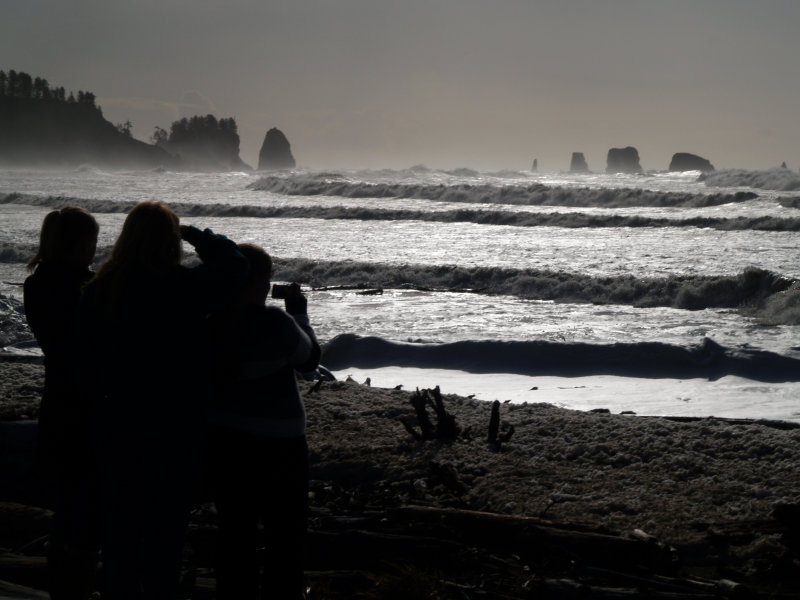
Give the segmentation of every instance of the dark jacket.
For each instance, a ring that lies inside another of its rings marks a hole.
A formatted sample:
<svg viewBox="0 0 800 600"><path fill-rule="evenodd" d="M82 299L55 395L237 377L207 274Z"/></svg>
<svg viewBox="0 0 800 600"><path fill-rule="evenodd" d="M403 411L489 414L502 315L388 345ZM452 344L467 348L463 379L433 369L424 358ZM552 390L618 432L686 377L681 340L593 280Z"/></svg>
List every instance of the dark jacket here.
<svg viewBox="0 0 800 600"><path fill-rule="evenodd" d="M246 305L228 310L214 318L215 348L218 357L216 390L211 419L214 425L253 434L284 438L305 436L305 409L298 389L295 371L308 372L317 369L321 352L314 333L305 314L293 316L277 307Z"/></svg>
<svg viewBox="0 0 800 600"><path fill-rule="evenodd" d="M77 459L74 455L78 447L85 447L88 441L88 411L86 405L80 402L70 369L72 346L68 335L80 301L82 287L91 279L93 272L87 268L79 268L61 263L39 263L34 273L24 281L24 305L27 321L45 357L45 383L39 414L39 424L38 457L42 466L61 470Z"/></svg>
<svg viewBox="0 0 800 600"><path fill-rule="evenodd" d="M192 268L180 265L158 272L143 270L130 272L116 293L115 310L108 311L109 293L95 280L87 286L78 316L79 357L83 391L90 399L95 417L95 436L100 449L112 449L111 455L139 461L134 468L146 470L148 461L157 461L167 470L171 461L176 467L196 459L211 388L211 349L206 316L227 303L235 290L246 277L250 265L233 242L208 230L196 231L192 239L202 264Z"/></svg>

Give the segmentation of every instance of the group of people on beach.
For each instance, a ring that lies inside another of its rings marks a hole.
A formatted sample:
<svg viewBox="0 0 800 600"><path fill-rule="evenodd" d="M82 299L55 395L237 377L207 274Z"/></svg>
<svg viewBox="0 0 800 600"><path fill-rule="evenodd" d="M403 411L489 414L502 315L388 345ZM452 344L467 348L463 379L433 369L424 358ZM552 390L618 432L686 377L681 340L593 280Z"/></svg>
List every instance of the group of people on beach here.
<svg viewBox="0 0 800 600"><path fill-rule="evenodd" d="M214 232L180 224L177 215L163 202L140 202L130 211L108 259L92 272L99 227L91 213L79 207L67 207L48 213L42 225L38 252L28 265L32 273L25 281L24 297L27 320L45 355L45 386L40 410L38 458L52 495L53 515L47 550L50 594L54 600L85 600L94 591L99 555L103 553L98 589L103 599L178 598L184 538L191 510L210 492L216 507L218 523L216 562L217 597L222 600L267 597L298 599L303 597L303 552L308 506L308 455L305 433L305 411L294 374L315 371L321 351L307 317L307 301L296 283L287 288L284 310L266 304L273 272L270 256L255 244L238 244ZM193 266L183 264L182 241L194 247L200 262ZM266 539L258 538L261 521Z"/></svg>

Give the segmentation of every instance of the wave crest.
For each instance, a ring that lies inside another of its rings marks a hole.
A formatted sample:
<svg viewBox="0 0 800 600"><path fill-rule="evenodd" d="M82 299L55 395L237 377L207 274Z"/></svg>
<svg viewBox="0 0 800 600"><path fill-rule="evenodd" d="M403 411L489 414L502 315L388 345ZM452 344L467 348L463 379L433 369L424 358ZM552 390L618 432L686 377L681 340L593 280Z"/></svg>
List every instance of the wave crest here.
<svg viewBox="0 0 800 600"><path fill-rule="evenodd" d="M749 187L757 189L780 191L791 191L800 190L800 174L784 168L777 168L768 170L754 171L739 169L732 169L702 174L698 180L703 182L710 187Z"/></svg>
<svg viewBox="0 0 800 600"><path fill-rule="evenodd" d="M538 213L472 209L433 211L405 209L387 209L371 207L315 206L309 207L283 206L171 203L171 207L182 217L308 218L331 220L357 220L362 221L385 220L410 220L447 223L466 222L478 224L522 227L607 228L630 227L691 227L723 230L800 231L800 218L786 218L766 216L727 218L697 217L678 219L631 215L568 213ZM126 213L135 206L136 202L54 196L40 196L13 193L0 196L0 204L24 204L58 209L68 205L79 205L94 213Z"/></svg>
<svg viewBox="0 0 800 600"><path fill-rule="evenodd" d="M729 374L758 381L771 382L800 381L800 360L761 350L725 348L707 338L699 345L679 346L655 342L596 344L541 341L466 341L438 344L422 344L391 341L375 337L363 337L353 334L341 334L325 345L322 359L328 369L339 370L350 368L377 368L391 366L460 370L475 373L511 373L527 375L576 376L603 375L656 378L687 378L702 377L714 380Z"/></svg>
<svg viewBox="0 0 800 600"><path fill-rule="evenodd" d="M795 281L781 275L752 266L736 276L676 276L665 278L640 279L632 276L602 277L544 270L474 267L411 265L388 265L377 263L335 262L313 261L305 259L275 259L276 268L284 279L307 283L313 287L341 285L375 288L407 288L430 290L469 292L562 302L629 305L641 307L659 306L693 310L709 308L747 308L752 311L760 311L768 298L789 288Z"/></svg>
<svg viewBox="0 0 800 600"><path fill-rule="evenodd" d="M264 177L249 185L250 189L294 196L337 196L351 198L409 198L456 203L472 203L541 206L598 207L612 208L633 207L706 207L746 201L759 197L753 192L737 192L733 194L682 194L633 189L575 188L552 187L541 184L498 186L483 184L456 184L452 185L436 184L356 182L340 179L306 174L286 177L276 176Z"/></svg>

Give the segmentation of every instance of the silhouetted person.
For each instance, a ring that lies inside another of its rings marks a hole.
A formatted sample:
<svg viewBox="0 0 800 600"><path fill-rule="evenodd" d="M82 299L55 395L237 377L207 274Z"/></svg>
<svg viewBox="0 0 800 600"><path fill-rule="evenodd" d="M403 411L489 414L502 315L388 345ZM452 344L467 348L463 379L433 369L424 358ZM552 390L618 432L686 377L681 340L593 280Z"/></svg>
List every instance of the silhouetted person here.
<svg viewBox="0 0 800 600"><path fill-rule="evenodd" d="M38 421L37 464L44 476L53 514L47 546L49 593L54 600L87 598L94 588L99 534L96 519L96 498L88 410L81 402L69 369L71 348L67 336L79 304L82 288L93 275L90 266L94 257L99 227L93 216L82 208L70 206L47 213L41 228L39 249L27 267L33 272L24 282L24 304L27 321L45 356L45 381Z"/></svg>
<svg viewBox="0 0 800 600"><path fill-rule="evenodd" d="M218 516L219 535L216 561L217 599L224 600L270 598L296 600L303 598L303 556L307 522L308 498L308 454L305 433L305 409L297 385L295 371L308 372L318 368L320 349L307 317L307 302L296 283L286 289L285 310L265 305L273 268L269 255L258 246L241 244L240 249L250 262L250 274L233 305L213 318L218 369L216 397L211 415L215 430L212 448L212 484ZM259 538L259 520L263 526L264 539ZM265 549L259 560L258 548L263 545Z"/></svg>
<svg viewBox="0 0 800 600"><path fill-rule="evenodd" d="M231 293L245 279L249 266L233 242L208 230L179 226L178 217L162 202L143 202L134 207L126 219L109 259L103 264L85 290L79 311L80 359L84 370L83 389L92 402L94 436L101 500L103 564L101 586L103 600L151 598L174 600L177 596L185 528L201 470L205 435L207 403L211 386L211 349L206 316L229 302ZM181 238L194 246L202 263L192 268L181 265Z"/></svg>

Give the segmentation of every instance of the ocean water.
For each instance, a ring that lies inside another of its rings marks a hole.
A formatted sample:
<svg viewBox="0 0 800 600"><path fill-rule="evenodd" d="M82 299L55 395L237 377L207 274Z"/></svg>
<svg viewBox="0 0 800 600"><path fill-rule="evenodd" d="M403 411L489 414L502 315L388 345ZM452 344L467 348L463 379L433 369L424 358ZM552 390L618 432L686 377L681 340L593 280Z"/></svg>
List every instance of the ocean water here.
<svg viewBox="0 0 800 600"><path fill-rule="evenodd" d="M42 218L51 209L74 203L92 210L101 226L97 260L105 258L129 209L139 201L157 198L169 203L185 223L208 227L233 239L261 244L275 257L276 281L299 281L308 293L311 318L320 339L329 346L323 362L338 375L384 387L430 387L489 400L545 402L583 410L599 408L648 414L760 418L800 421L800 232L800 175L791 171L722 171L703 178L698 172L627 175L512 172L485 173L467 169L440 171L419 167L404 170L320 172L234 173L113 172L87 167L71 170L0 170L0 345L21 348L30 337L20 310L25 263L35 250Z"/></svg>

